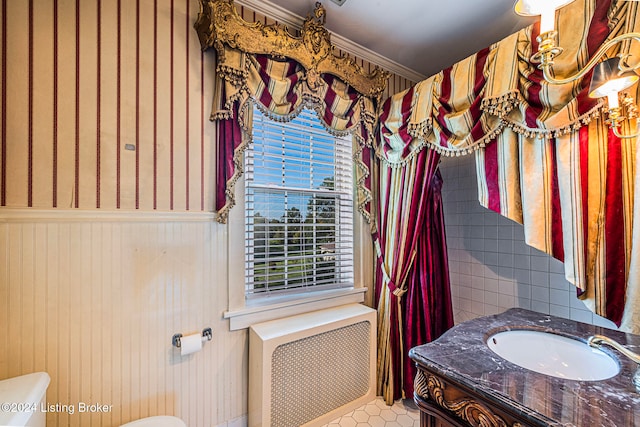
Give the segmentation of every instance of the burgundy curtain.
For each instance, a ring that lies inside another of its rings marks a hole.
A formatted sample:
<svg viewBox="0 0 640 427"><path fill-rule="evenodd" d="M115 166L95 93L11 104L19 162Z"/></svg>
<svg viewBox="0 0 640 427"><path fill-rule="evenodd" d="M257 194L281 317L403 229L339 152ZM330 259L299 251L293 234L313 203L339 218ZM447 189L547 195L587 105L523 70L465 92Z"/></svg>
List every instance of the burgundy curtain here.
<svg viewBox="0 0 640 427"><path fill-rule="evenodd" d="M404 303L405 316L403 330L407 350L432 341L436 339L453 326L454 321L451 301L448 262L443 208L441 192L443 182L438 169L432 176L430 184L427 188L425 219L417 244L417 253L414 267L410 276ZM413 382L416 372L415 365L406 358L404 364L405 372L404 376L407 380L404 385L405 396L413 397Z"/></svg>
<svg viewBox="0 0 640 427"><path fill-rule="evenodd" d="M221 119L217 121L217 132L218 140L217 149L218 151L216 157L218 162L216 176L218 183L226 183L233 178L237 168L242 168L241 164L236 166L236 159L241 157L234 154L240 150L242 142L242 130L237 119L233 118ZM234 198L227 195L227 185L218 185L216 188L216 210L219 210L225 206L228 200ZM233 105L234 117L237 117L237 105Z"/></svg>
<svg viewBox="0 0 640 427"><path fill-rule="evenodd" d="M437 170L440 155L432 150L426 149L419 152L400 167L381 161L379 179L377 185L380 200L377 206L378 230L374 235L378 258L376 275L375 298L378 312L378 394L382 394L388 404L401 397L412 396L415 371L407 354L411 347L429 342L437 338L453 325L441 195L442 180Z"/></svg>

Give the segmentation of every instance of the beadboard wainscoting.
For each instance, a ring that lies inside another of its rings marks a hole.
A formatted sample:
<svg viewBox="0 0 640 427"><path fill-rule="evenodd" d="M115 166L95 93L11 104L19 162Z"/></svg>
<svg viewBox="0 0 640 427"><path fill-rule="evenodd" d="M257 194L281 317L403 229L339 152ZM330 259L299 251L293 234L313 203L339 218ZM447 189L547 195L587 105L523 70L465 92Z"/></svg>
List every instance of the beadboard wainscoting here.
<svg viewBox="0 0 640 427"><path fill-rule="evenodd" d="M174 214L171 220L154 221L150 215L131 214L129 220L103 215L98 220L73 216L68 221L57 212L48 218L18 220L17 215L0 222L0 284L0 322L4 331L0 336L0 379L37 371L47 371L52 379L46 399L51 404L99 403L113 406L107 413L47 413L47 426L112 426L150 415L167 414L179 416L190 426L222 425L246 415L248 340L246 330L230 332L223 314L228 302L226 228L212 221L212 215ZM207 326L213 328L213 340L205 343L201 351L184 357L170 342L174 333L197 333Z"/></svg>

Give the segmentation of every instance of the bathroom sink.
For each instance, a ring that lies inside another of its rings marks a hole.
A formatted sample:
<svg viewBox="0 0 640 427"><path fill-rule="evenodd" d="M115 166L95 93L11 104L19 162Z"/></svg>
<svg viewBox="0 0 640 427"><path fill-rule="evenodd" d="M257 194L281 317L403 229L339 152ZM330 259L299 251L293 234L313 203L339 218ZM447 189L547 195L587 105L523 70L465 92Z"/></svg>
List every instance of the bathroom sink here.
<svg viewBox="0 0 640 427"><path fill-rule="evenodd" d="M620 370L618 362L603 351L591 347L584 342L556 334L532 330L510 330L497 333L490 336L487 341L488 347L499 356L521 367L543 374L572 380L593 381L603 380L615 376Z"/></svg>

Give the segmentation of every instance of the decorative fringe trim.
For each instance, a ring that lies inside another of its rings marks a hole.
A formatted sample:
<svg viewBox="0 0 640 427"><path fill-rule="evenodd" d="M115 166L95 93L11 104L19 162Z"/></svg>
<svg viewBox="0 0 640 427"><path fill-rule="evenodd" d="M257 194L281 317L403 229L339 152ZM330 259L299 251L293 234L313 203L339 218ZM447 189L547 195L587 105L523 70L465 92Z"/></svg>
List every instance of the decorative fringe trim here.
<svg viewBox="0 0 640 427"><path fill-rule="evenodd" d="M320 98L303 93L301 102L289 113L284 115L276 114L253 97L249 97L252 101L263 114L270 119L277 122L289 122L296 118L301 112L305 108L315 111L322 125L327 132L334 136L343 137L351 134L355 134L356 138L367 145L371 146L373 142L373 126L375 122L373 117L375 117L372 113L361 111L361 118L350 127L343 130L333 128L330 124L326 123L323 117L324 103ZM361 136L362 132L358 132L362 127L368 130L369 137L367 141Z"/></svg>
<svg viewBox="0 0 640 427"><path fill-rule="evenodd" d="M242 70L222 64L218 64L216 68L216 72L217 76L237 87L241 86L245 86L249 75L248 70Z"/></svg>
<svg viewBox="0 0 640 427"><path fill-rule="evenodd" d="M408 126L408 133L415 138L419 138L426 139L427 135L431 133L433 129L433 123L432 118L428 118L418 123L410 123Z"/></svg>
<svg viewBox="0 0 640 427"><path fill-rule="evenodd" d="M500 120L506 122L508 127L516 133L531 138L539 138L550 139L555 138L575 132L581 128L581 127L589 125L593 120L599 117L603 114L604 101L601 101L590 110L576 119L561 127L546 129L539 129L541 128L532 129L507 119Z"/></svg>
<svg viewBox="0 0 640 427"><path fill-rule="evenodd" d="M210 116L210 121L233 118L233 104L249 97L250 93L247 81L249 74L248 69L240 70L220 63L216 68L216 78L220 78L224 81L230 82L233 86L237 88L237 92L227 97L224 101L224 108L220 110L212 112Z"/></svg>
<svg viewBox="0 0 640 427"><path fill-rule="evenodd" d="M359 122L351 128L343 131L338 131L329 127L322 118L322 105L318 102L312 102L311 98L306 99L293 111L289 114L284 116L274 114L257 100L249 96L244 103L238 107L239 115L246 108L248 103L255 105L267 118L280 122L289 122L299 115L305 107L312 109L318 114L320 121L328 132L335 136L342 137L352 134L358 143L358 149L353 155L354 164L361 171L362 175L357 181L357 187L364 195L364 199L358 203L358 210L363 216L366 222L371 225L372 221L372 216L365 206L373 200L371 189L366 187L366 180L370 175L370 171L361 158L364 145L372 146L373 130L368 128L369 142L362 135L362 127L370 128L367 123ZM216 221L223 224L227 223L229 211L236 205L235 190L235 185L244 172L243 163L244 153L253 142L251 131L242 117L238 117L242 132L242 143L235 149L233 157L234 167L234 172L232 176L227 182L225 193L227 203L217 212ZM228 119L233 118L232 109L227 112L220 112L211 115L211 120Z"/></svg>
<svg viewBox="0 0 640 427"><path fill-rule="evenodd" d="M458 146L444 146L438 145L421 138L417 138L420 142L415 147L410 154L398 162L392 162L376 149L376 155L387 167L394 168L399 168L404 167L425 147L435 151L442 156L449 157L457 157L471 154L480 149L485 147L487 143L496 138L503 131L507 124L507 121L500 121L497 127L477 141L463 142ZM471 139L469 137L465 139Z"/></svg>
<svg viewBox="0 0 640 427"><path fill-rule="evenodd" d="M210 121L213 121L223 119L233 119L233 103L248 99L249 95L249 91L248 88L241 88L238 92L227 98L224 104L224 108L220 110L213 112L210 116Z"/></svg>
<svg viewBox="0 0 640 427"><path fill-rule="evenodd" d="M371 213L366 208L367 204L373 201L372 191L366 187L366 180L370 175L370 171L366 164L361 160L362 156L363 148L362 144L358 144L358 148L353 154L352 158L356 167L360 170L362 175L356 180L357 189L361 191L364 195L364 199L358 203L358 210L363 216L366 222L371 225Z"/></svg>
<svg viewBox="0 0 640 427"><path fill-rule="evenodd" d="M243 168L243 160L244 152L251 142L250 137L245 140L244 136L248 136L245 134L243 137L243 141L239 147L234 152L233 160L235 168L232 177L228 180L225 192L227 203L217 212L216 221L223 224L227 222L229 211L236 205L235 192L235 185L242 175L244 171Z"/></svg>
<svg viewBox="0 0 640 427"><path fill-rule="evenodd" d="M520 92L515 90L494 98L484 98L481 103L481 110L491 115L502 118L508 114L515 108L518 103L523 101Z"/></svg>
<svg viewBox="0 0 640 427"><path fill-rule="evenodd" d="M483 109L496 111L500 113L498 124L480 139L472 142L470 134L457 145L442 146L431 142L426 139L434 130L429 125L431 118L419 124L409 125L411 130L410 135L419 140L412 152L400 161L396 162L390 161L381 150L375 150L377 158L387 166L394 168L406 166L421 150L427 147L446 157L470 155L497 137L507 127L514 132L529 138L535 138L552 139L578 131L581 127L589 125L594 119L603 116L604 101L600 101L592 109L569 123L561 127L546 129L537 128L533 129L511 120L507 117L508 105L512 110L517 104L518 94L511 93L487 102L483 102Z"/></svg>
<svg viewBox="0 0 640 427"><path fill-rule="evenodd" d="M223 224L227 222L229 211L236 205L235 192L235 185L244 172L243 163L244 157L244 153L253 141L251 132L244 119L242 111L246 103L238 107L238 115L241 116L237 118L242 131L242 141L238 147L234 150L233 158L234 166L234 174L227 180L225 194L227 202L217 213L216 221Z"/></svg>

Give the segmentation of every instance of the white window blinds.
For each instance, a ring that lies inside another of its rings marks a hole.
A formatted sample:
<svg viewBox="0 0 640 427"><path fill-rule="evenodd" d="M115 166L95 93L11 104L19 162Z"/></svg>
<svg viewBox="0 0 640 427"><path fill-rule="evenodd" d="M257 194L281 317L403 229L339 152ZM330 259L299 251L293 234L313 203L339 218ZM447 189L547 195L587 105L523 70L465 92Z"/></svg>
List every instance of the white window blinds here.
<svg viewBox="0 0 640 427"><path fill-rule="evenodd" d="M284 123L271 120L254 107L253 132L253 143L245 155L245 231L246 245L245 260L246 294L248 298L266 294L353 286L353 215L351 137L338 138L328 133L313 111L305 110L293 121Z"/></svg>

